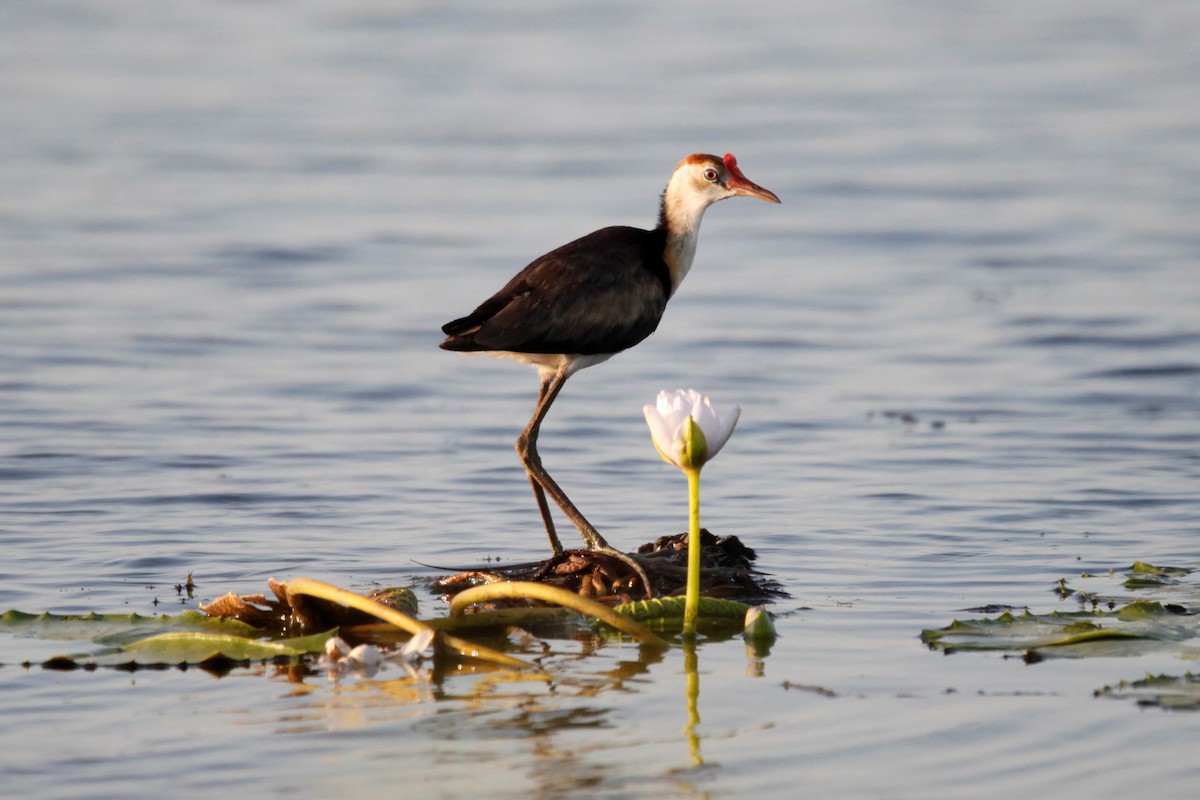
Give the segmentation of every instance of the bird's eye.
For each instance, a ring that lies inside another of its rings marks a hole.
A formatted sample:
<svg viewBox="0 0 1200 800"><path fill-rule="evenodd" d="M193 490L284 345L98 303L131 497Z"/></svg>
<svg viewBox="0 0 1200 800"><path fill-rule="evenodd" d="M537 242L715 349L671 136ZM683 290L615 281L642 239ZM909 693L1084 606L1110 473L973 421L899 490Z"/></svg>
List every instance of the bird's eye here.
<svg viewBox="0 0 1200 800"><path fill-rule="evenodd" d="M716 182L720 174L713 168L707 168L703 173L704 179L710 182Z"/></svg>

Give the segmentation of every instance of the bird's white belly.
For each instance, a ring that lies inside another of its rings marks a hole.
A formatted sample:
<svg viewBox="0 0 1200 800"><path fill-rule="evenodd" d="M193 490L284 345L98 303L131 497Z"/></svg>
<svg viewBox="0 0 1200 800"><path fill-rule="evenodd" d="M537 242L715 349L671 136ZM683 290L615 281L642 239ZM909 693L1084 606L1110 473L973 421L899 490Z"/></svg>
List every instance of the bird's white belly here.
<svg viewBox="0 0 1200 800"><path fill-rule="evenodd" d="M582 369L601 363L611 358L616 353L592 354L556 354L507 351L478 351L464 353L468 355L484 355L511 359L535 366L544 377L562 372L568 377Z"/></svg>

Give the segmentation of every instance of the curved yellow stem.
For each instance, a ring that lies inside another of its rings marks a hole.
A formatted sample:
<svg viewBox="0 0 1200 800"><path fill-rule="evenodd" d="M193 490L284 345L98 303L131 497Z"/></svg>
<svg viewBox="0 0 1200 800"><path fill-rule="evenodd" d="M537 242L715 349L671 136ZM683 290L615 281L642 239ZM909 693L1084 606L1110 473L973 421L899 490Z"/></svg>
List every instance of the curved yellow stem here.
<svg viewBox="0 0 1200 800"><path fill-rule="evenodd" d="M413 634L429 628L430 626L404 613L362 595L316 580L305 578L295 578L287 582L288 594L298 594L316 597L368 613ZM435 632L435 639L464 656L488 661L513 667L532 668L533 664L506 654L442 633Z"/></svg>
<svg viewBox="0 0 1200 800"><path fill-rule="evenodd" d="M596 618L609 625L634 637L643 644L665 648L670 647L665 641L648 629L631 619L615 612L609 607L558 587L532 582L517 581L481 585L464 590L451 599L450 610L452 615L460 614L467 607L476 603L499 599L526 598L544 601L567 607Z"/></svg>

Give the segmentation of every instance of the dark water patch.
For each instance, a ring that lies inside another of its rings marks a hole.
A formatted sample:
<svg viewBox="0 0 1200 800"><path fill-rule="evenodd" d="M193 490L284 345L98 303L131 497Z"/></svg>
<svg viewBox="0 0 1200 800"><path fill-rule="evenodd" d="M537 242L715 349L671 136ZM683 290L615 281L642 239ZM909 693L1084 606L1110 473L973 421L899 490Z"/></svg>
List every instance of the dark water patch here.
<svg viewBox="0 0 1200 800"><path fill-rule="evenodd" d="M952 246L973 248L1035 244L1047 240L1047 236L1024 230L1002 231L969 231L930 228L922 230L906 228L900 229L858 230L836 231L813 235L814 239L838 246L879 248L901 250L919 248Z"/></svg>
<svg viewBox="0 0 1200 800"><path fill-rule="evenodd" d="M431 396L433 392L425 387L409 384L392 384L383 386L349 390L344 394L348 400L364 403L389 403L402 400L407 400Z"/></svg>
<svg viewBox="0 0 1200 800"><path fill-rule="evenodd" d="M252 163L246 158L239 158L227 153L200 152L195 150L169 150L147 155L145 162L148 169L153 172L216 174L222 173L240 175L260 167L260 165Z"/></svg>
<svg viewBox="0 0 1200 800"><path fill-rule="evenodd" d="M132 233L148 231L150 227L143 218L135 217L114 217L108 217L78 222L75 227L79 232L104 234L121 233Z"/></svg>
<svg viewBox="0 0 1200 800"><path fill-rule="evenodd" d="M716 350L748 350L769 352L799 350L826 350L839 349L834 342L818 342L792 337L756 337L752 338L716 337L708 338L691 339L678 345L683 350L701 351Z"/></svg>
<svg viewBox="0 0 1200 800"><path fill-rule="evenodd" d="M1029 194L1029 186L1016 184L950 184L940 185L892 184L851 181L829 181L815 183L804 190L807 194L853 198L863 197L876 198L886 197L909 199L986 200L1002 200L1023 197Z"/></svg>
<svg viewBox="0 0 1200 800"><path fill-rule="evenodd" d="M349 316L362 311L369 307L364 304L344 301L322 300L297 306L294 313L325 317L330 316L334 317Z"/></svg>
<svg viewBox="0 0 1200 800"><path fill-rule="evenodd" d="M170 356L192 356L232 349L242 349L256 347L263 344L246 337L234 337L214 335L188 335L142 334L133 337L133 343L140 351Z"/></svg>
<svg viewBox="0 0 1200 800"><path fill-rule="evenodd" d="M58 517L74 518L91 517L101 517L109 513L102 509L62 503L54 500L48 501L37 499L11 502L4 504L5 514L37 519L47 519L54 523Z"/></svg>
<svg viewBox="0 0 1200 800"><path fill-rule="evenodd" d="M1184 386L1179 394L1150 394L1145 391L1131 390L1127 392L1106 391L1082 392L1042 398L1041 402L1046 405L1064 408L1083 407L1117 407L1133 416L1144 418L1150 418L1181 413L1195 413L1200 405L1200 400ZM1091 374L1077 377L1081 379L1089 378L1096 379L1113 377Z"/></svg>
<svg viewBox="0 0 1200 800"><path fill-rule="evenodd" d="M1072 328L1098 328L1121 327L1131 325L1140 324L1145 320L1134 317L1112 316L1091 316L1073 317L1053 315L1021 315L1008 320L1004 324L1011 327L1027 327L1058 326Z"/></svg>
<svg viewBox="0 0 1200 800"><path fill-rule="evenodd" d="M105 354L90 355L79 353L64 353L56 351L37 353L35 358L21 359L14 359L37 365L42 368L53 367L105 367L128 366L128 360Z"/></svg>
<svg viewBox="0 0 1200 800"><path fill-rule="evenodd" d="M170 555L147 555L115 561L113 565L119 568L126 576L133 577L135 573L142 572L151 577L161 580L164 570L171 569L177 569L187 565L191 559L175 554ZM140 530L136 531L122 531L123 535L142 537L148 539L160 538L163 532L150 530Z"/></svg>
<svg viewBox="0 0 1200 800"><path fill-rule="evenodd" d="M156 462L158 466L165 469L194 470L217 470L230 468L238 464L236 460L221 456L205 455L182 455L177 457L163 460Z"/></svg>
<svg viewBox="0 0 1200 800"><path fill-rule="evenodd" d="M1190 505L1194 498L1186 495L1151 495L1140 493L1107 489L1091 489L1080 492L1084 499L1079 502L1106 507L1133 509L1153 509L1169 507L1179 505Z"/></svg>
<svg viewBox="0 0 1200 800"><path fill-rule="evenodd" d="M24 469L18 469L6 467L0 467L0 483L14 481L34 480L46 478L56 474L54 471L48 470Z"/></svg>
<svg viewBox="0 0 1200 800"><path fill-rule="evenodd" d="M1115 262L1106 261L1092 257L1041 255L1028 257L1008 256L990 256L973 259L968 264L990 270L1038 269L1069 270L1109 270L1121 266Z"/></svg>
<svg viewBox="0 0 1200 800"><path fill-rule="evenodd" d="M1185 332L1172 334L1115 336L1094 334L1051 334L1016 340L1011 344L1038 347L1084 347L1106 349L1149 349L1166 347L1194 345L1200 342L1200 333Z"/></svg>
<svg viewBox="0 0 1200 800"><path fill-rule="evenodd" d="M245 246L230 246L213 251L212 255L218 259L252 264L277 265L326 263L344 260L348 255L347 248L336 246L316 246L304 248L296 247L244 245Z"/></svg>
<svg viewBox="0 0 1200 800"><path fill-rule="evenodd" d="M227 507L253 507L292 504L300 505L325 503L335 499L328 495L296 494L292 495L269 492L202 492L191 494L170 494L114 499L115 504L156 507L161 506L192 505Z"/></svg>
<svg viewBox="0 0 1200 800"><path fill-rule="evenodd" d="M59 453L28 453L4 457L7 462L16 462L4 468L16 475L23 475L25 480L68 475L82 475L100 472L110 475L125 474L142 471L145 465L139 457L131 456ZM66 425L67 429L74 430L74 426Z"/></svg>
<svg viewBox="0 0 1200 800"><path fill-rule="evenodd" d="M367 387L349 387L342 383L326 382L309 382L275 385L265 389L265 393L270 396L293 398L299 397L370 405L392 403L430 396L432 392L429 388L410 384L393 383Z"/></svg>
<svg viewBox="0 0 1200 800"><path fill-rule="evenodd" d="M343 155L320 155L306 156L297 160L294 164L296 172L319 175L338 174L350 175L371 174L379 171L381 162L376 158L367 156Z"/></svg>
<svg viewBox="0 0 1200 800"><path fill-rule="evenodd" d="M374 234L369 237L367 241L372 244L427 250L437 250L449 248L460 248L467 244L480 244L479 240L473 239L468 232L461 235L439 235L434 232L416 232L388 231Z"/></svg>
<svg viewBox="0 0 1200 800"><path fill-rule="evenodd" d="M1011 408L1002 408L991 405L979 405L985 402L995 402L995 397L983 397L976 395L967 396L951 396L947 398L948 402L961 405L961 407L942 408L921 413L962 424L970 424L998 420L1013 420L1034 417L1038 414Z"/></svg>
<svg viewBox="0 0 1200 800"><path fill-rule="evenodd" d="M966 366L983 364L987 362L987 358L979 353L975 352L968 352L960 354L926 353L901 354L889 359L894 363L920 365Z"/></svg>
<svg viewBox="0 0 1200 800"><path fill-rule="evenodd" d="M1042 525L1051 521L1077 518L1097 515L1097 510L1061 509L1049 513L1041 508L1025 511L1006 511L997 513L980 515L980 520L1001 527L1002 531L1007 533L1010 526L1015 525L1033 524Z"/></svg>
<svg viewBox="0 0 1200 800"><path fill-rule="evenodd" d="M1190 505L1190 498L1140 495L1131 494L1109 498L1100 493L1090 496L1088 492L1080 492L1075 496L1063 499L1053 498L1032 498L1011 501L1021 509L1008 509L997 513L980 515L980 519L996 524L1007 524L1058 520L1095 518L1103 525L1114 510L1142 511L1167 509Z"/></svg>
<svg viewBox="0 0 1200 800"><path fill-rule="evenodd" d="M932 498L926 495L912 493L898 492L882 492L878 493L869 493L860 495L860 498L866 500L878 500L892 502L900 502L909 503L918 502L925 503L930 502Z"/></svg>
<svg viewBox="0 0 1200 800"><path fill-rule="evenodd" d="M1167 363L1111 369L1087 373L1077 377L1081 378L1150 379L1200 375L1200 364L1188 363Z"/></svg>

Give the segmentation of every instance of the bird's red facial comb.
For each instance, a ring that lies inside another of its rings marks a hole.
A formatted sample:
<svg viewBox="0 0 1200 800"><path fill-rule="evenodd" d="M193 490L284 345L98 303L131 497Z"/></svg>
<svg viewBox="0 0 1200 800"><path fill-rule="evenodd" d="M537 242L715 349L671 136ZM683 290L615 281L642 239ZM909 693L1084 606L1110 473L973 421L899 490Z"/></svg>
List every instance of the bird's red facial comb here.
<svg viewBox="0 0 1200 800"><path fill-rule="evenodd" d="M726 168L731 174L741 178L745 177L737 166L737 161L735 157L732 153L726 153L723 159Z"/></svg>

